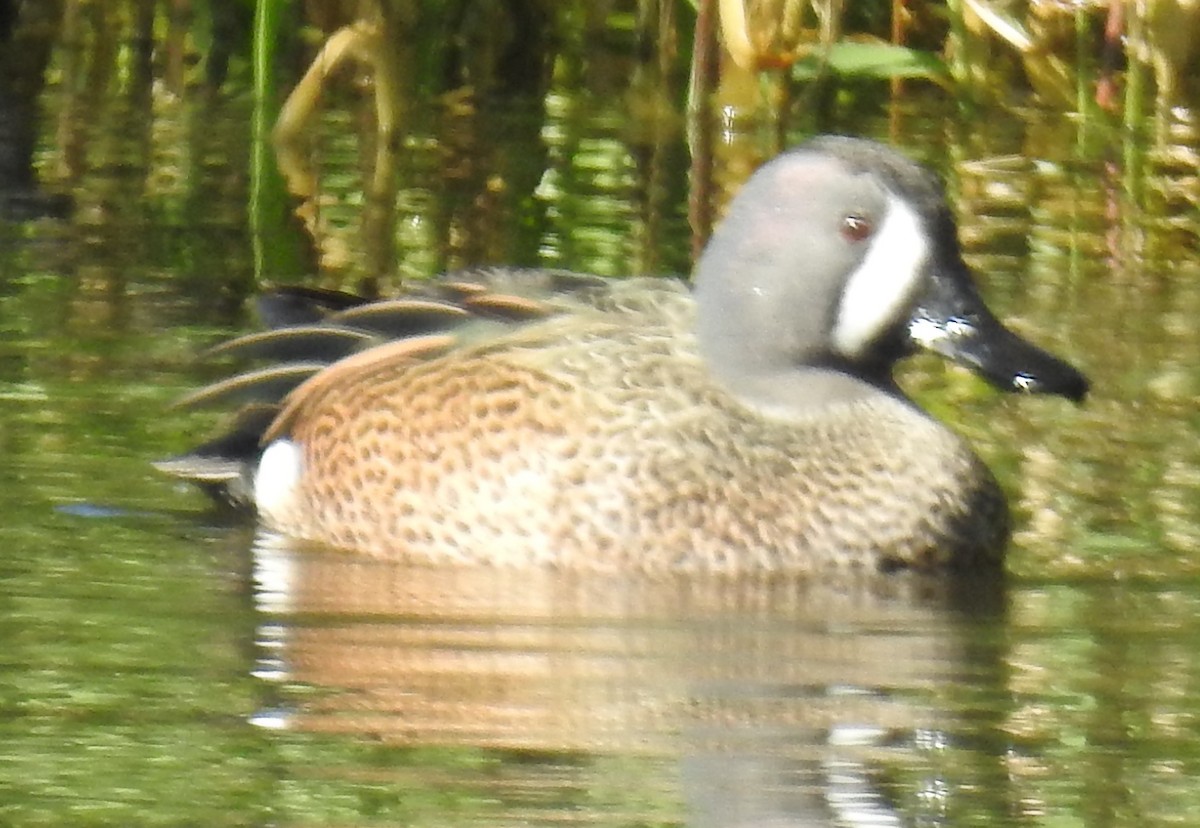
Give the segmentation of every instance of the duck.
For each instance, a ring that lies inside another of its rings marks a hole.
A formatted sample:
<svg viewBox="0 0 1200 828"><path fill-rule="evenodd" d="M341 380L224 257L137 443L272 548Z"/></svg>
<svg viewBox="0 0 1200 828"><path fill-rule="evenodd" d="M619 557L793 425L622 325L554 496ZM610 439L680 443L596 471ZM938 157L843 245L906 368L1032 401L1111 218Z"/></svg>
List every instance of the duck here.
<svg viewBox="0 0 1200 828"><path fill-rule="evenodd" d="M157 466L256 516L264 531L283 539L380 558L443 564L742 574L974 570L1001 566L1011 528L1006 498L994 475L964 439L920 408L895 382L896 363L922 349L968 368L1002 391L1084 400L1090 383L1080 370L1005 327L983 302L960 248L955 220L937 175L895 149L868 139L831 135L809 139L760 166L736 194L688 278L613 278L540 268L482 267L447 273L388 300L312 288L279 288L259 298L266 329L219 345L215 354L266 363L191 393L181 405L242 405L227 433Z"/></svg>

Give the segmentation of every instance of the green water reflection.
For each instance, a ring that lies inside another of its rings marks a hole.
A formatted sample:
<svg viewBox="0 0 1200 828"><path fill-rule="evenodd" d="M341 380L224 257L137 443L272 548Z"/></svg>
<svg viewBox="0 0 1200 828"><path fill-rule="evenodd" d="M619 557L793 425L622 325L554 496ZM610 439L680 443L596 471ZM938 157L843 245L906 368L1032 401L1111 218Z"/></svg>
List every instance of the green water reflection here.
<svg viewBox="0 0 1200 828"><path fill-rule="evenodd" d="M967 436L1003 479L1018 519L1008 582L964 597L902 580L859 590L772 584L581 584L491 579L472 584L335 557L255 547L251 530L206 513L202 499L155 476L147 462L189 444L212 420L169 410L170 401L219 370L194 358L206 345L253 325L245 301L268 280L382 288L452 266L494 261L562 266L605 273L686 271L694 241L687 219L692 185L682 77L641 52L628 24L591 41L569 27L538 86L447 96L428 68L403 98L404 127L384 209L363 194L376 162L370 88L347 79L324 96L307 150L318 171L312 223L298 219L252 140L256 104L248 41L231 34L214 87L205 39L151 14L146 55L133 4L66 4L61 29L50 34L30 161L40 191L70 195L72 210L23 195L23 214L0 226L0 824L617 825L853 824L855 813L883 824L1023 826L1192 824L1200 820L1200 661L1200 459L1198 125L1187 101L1131 126L1067 116L1027 98L971 108L933 85L846 84L828 103L792 112L783 128L790 142L814 131L844 131L892 140L944 173L962 221L964 246L991 303L1018 328L1085 366L1096 391L1083 408L1043 399L1002 399L936 361L917 361L903 379L926 407ZM718 194L767 150L769 127L735 119L713 151L712 190ZM293 81L312 51L283 42L277 72Z"/></svg>

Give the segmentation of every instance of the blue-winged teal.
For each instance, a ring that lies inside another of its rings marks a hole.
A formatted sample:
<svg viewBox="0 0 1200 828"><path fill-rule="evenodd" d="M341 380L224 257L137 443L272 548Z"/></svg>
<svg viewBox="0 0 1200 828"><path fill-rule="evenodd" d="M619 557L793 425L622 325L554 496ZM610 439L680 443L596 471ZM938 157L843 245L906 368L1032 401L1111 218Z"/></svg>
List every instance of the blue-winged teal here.
<svg viewBox="0 0 1200 828"><path fill-rule="evenodd" d="M739 192L695 269L693 287L670 279L609 280L557 271L496 269L451 274L398 301L369 302L342 294L292 288L266 297L260 305L272 331L242 338L220 350L281 362L196 393L192 402L253 398L232 433L160 466L225 498L253 504L265 526L290 536L382 556L451 561L641 569L811 571L831 567L866 568L972 566L998 562L1007 536L1007 507L993 476L965 443L906 399L891 378L895 362L919 345L969 366L1002 389L1083 398L1088 382L1077 370L1005 329L982 304L959 251L954 222L935 176L885 146L859 139L824 136L764 164Z"/></svg>

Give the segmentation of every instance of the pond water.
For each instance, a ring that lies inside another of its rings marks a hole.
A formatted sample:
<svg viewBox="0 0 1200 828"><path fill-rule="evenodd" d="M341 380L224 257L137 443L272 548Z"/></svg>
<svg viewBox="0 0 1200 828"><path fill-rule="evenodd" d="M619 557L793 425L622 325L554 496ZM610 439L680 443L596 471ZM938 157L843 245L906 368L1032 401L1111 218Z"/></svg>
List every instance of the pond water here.
<svg viewBox="0 0 1200 828"><path fill-rule="evenodd" d="M214 418L170 409L172 400L221 371L196 357L208 345L254 326L249 297L270 281L392 289L402 280L476 262L546 264L608 274L687 271L691 253L689 164L681 79L672 75L654 97L640 82L644 66L624 40L564 47L544 95L498 90L467 97L414 88L405 100L403 133L384 219L372 218L369 95L349 78L327 90L306 151L319 173L313 211L297 221L262 135L250 67L235 55L219 88L197 82L169 50L140 65L138 40L122 28L70 19L51 35L30 134L40 190L16 181L0 231L0 809L0 824L955 826L1186 825L1200 823L1200 397L1199 124L1183 105L1129 131L1015 101L968 107L932 85L855 87L837 105L790 115L781 125L788 144L818 130L870 135L901 146L945 175L984 294L1003 318L1088 371L1095 392L1081 408L1056 399L1005 399L931 358L906 367L903 385L980 450L1009 492L1017 525L1004 583L890 577L821 585L774 580L594 578L544 572L441 571L267 545L149 467L207 432ZM723 187L762 154L774 127L729 120L717 144L714 180Z"/></svg>

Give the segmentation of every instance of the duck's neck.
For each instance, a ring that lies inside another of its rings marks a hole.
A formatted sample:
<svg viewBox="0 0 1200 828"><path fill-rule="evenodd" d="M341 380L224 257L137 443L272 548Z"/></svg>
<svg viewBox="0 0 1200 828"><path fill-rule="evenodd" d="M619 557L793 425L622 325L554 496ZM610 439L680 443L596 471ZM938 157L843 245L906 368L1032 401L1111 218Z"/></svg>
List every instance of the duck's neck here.
<svg viewBox="0 0 1200 828"><path fill-rule="evenodd" d="M733 374L713 370L714 380L742 404L764 415L780 419L806 418L835 406L850 405L869 399L888 397L907 402L907 398L890 379L877 382L836 369L817 366L794 366L782 371Z"/></svg>

